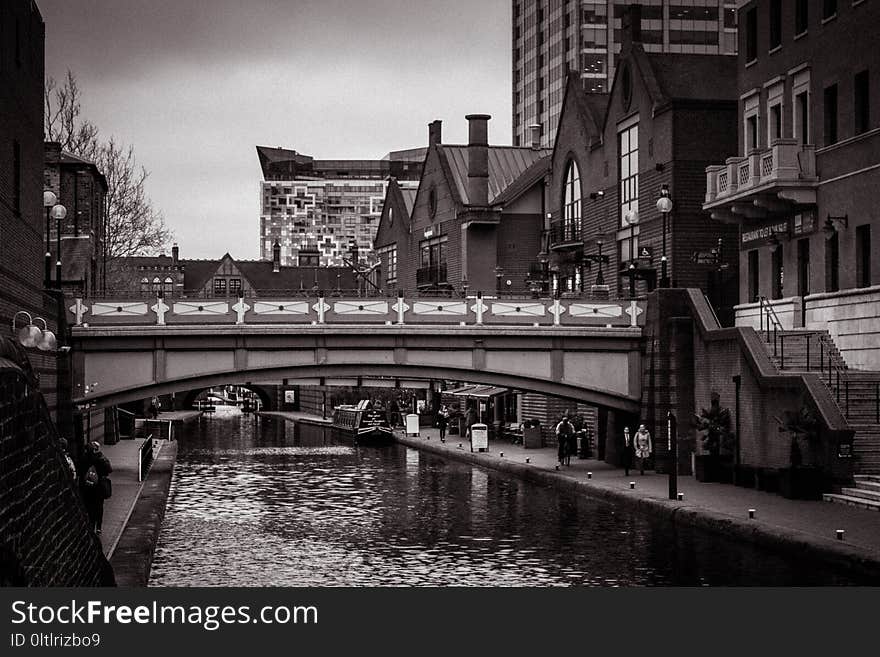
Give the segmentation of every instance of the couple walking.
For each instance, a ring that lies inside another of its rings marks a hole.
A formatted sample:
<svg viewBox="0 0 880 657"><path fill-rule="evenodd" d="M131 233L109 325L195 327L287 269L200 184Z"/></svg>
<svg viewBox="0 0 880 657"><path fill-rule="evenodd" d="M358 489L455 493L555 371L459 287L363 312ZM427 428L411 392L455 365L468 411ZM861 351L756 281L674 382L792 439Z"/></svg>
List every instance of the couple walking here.
<svg viewBox="0 0 880 657"><path fill-rule="evenodd" d="M624 459L625 475L629 477L629 471L632 466L632 458L638 459L638 465L641 475L644 475L645 461L652 455L652 441L650 432L647 429L645 424L640 424L638 430L635 435L631 437L629 427L624 427Z"/></svg>

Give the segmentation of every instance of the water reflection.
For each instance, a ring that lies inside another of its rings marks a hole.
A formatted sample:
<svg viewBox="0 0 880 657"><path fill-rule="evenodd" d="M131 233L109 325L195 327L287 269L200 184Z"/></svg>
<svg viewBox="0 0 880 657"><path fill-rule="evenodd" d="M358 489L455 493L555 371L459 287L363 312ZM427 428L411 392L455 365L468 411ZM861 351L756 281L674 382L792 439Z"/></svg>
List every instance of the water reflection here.
<svg viewBox="0 0 880 657"><path fill-rule="evenodd" d="M245 415L219 414L181 432L179 454L168 507L149 583L160 586L389 586L416 585L497 586L766 585L847 583L842 579L811 564L796 563L694 531L680 531L601 502L567 494L398 446L360 449L334 437L330 430Z"/></svg>

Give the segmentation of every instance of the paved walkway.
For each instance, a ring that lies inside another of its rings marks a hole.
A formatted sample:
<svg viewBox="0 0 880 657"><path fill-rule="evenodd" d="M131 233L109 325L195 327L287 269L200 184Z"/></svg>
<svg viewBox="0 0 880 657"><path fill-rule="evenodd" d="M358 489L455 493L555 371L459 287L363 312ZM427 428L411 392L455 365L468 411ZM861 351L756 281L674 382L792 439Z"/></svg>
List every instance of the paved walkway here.
<svg viewBox="0 0 880 657"><path fill-rule="evenodd" d="M820 501L791 500L776 494L724 484L699 482L691 476L679 476L677 489L685 495L682 502L668 501L668 476L647 471L643 477L637 470L630 470L630 476L624 475L624 470L597 460L572 458L570 466L559 466L558 474L556 448L527 449L504 441L490 441L489 452L476 455L482 465L498 467L502 461L511 461L546 473L568 483L574 481L600 495L610 492L664 502L698 512L704 510L753 524L756 529L797 539L805 538L814 544L823 542L828 549L856 546L866 558L880 562L880 512ZM445 444L439 442L439 429L421 428L420 437L407 437L399 431L395 433L400 442L417 448L429 446L432 451L440 449L445 453L466 452L470 455L469 442L458 436L447 436ZM835 538L837 529L844 529L843 544ZM748 509L755 509L755 519L749 520ZM635 489L630 491L630 482L635 482Z"/></svg>
<svg viewBox="0 0 880 657"><path fill-rule="evenodd" d="M202 415L202 411L196 410L181 410L177 411L168 411L160 412L157 419L160 420L188 423L197 420Z"/></svg>
<svg viewBox="0 0 880 657"><path fill-rule="evenodd" d="M138 450L144 439L136 438L134 439L124 439L112 445L102 445L102 450L110 461L113 468L111 476L113 491L112 497L105 501L101 540L105 555L110 558L142 489L143 482L138 481ZM154 460L165 441L155 441L159 448L154 450Z"/></svg>

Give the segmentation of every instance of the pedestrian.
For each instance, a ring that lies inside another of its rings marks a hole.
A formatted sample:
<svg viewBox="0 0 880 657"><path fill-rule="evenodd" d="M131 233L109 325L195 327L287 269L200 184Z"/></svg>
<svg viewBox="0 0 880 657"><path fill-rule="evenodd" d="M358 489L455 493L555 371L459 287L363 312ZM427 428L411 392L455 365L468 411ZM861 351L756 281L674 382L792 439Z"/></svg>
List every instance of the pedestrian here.
<svg viewBox="0 0 880 657"><path fill-rule="evenodd" d="M152 419L157 419L159 411L159 401L157 397L153 397L148 410L149 414Z"/></svg>
<svg viewBox="0 0 880 657"><path fill-rule="evenodd" d="M639 428L635 435L634 440L635 455L638 460L639 467L641 475L644 475L645 461L652 455L652 444L651 435L644 424L640 424Z"/></svg>
<svg viewBox="0 0 880 657"><path fill-rule="evenodd" d="M477 423L477 413L475 408L473 404L469 404L466 411L465 420L465 425L468 439L471 435L471 426Z"/></svg>
<svg viewBox="0 0 880 657"><path fill-rule="evenodd" d="M629 476L629 472L633 462L633 456L634 452L632 439L629 427L624 427L624 443L622 459L625 470L625 476Z"/></svg>
<svg viewBox="0 0 880 657"><path fill-rule="evenodd" d="M61 437L59 439L59 447L68 467L72 481L75 483L77 479L77 474L76 467L69 453L69 447L68 442L65 438Z"/></svg>
<svg viewBox="0 0 880 657"><path fill-rule="evenodd" d="M445 441L446 432L449 421L449 413L445 405L442 405L438 413L437 420L437 426L439 429L441 443Z"/></svg>
<svg viewBox="0 0 880 657"><path fill-rule="evenodd" d="M555 431L558 447L558 458L560 465L570 465L570 444L574 433L574 429L566 413L556 427Z"/></svg>
<svg viewBox="0 0 880 657"><path fill-rule="evenodd" d="M400 411L400 407L396 399L392 398L389 403L388 412L388 416L389 422L393 428L395 428L402 424L401 419Z"/></svg>
<svg viewBox="0 0 880 657"><path fill-rule="evenodd" d="M102 532L102 526L104 501L112 496L112 483L108 475L112 472L112 467L108 458L101 452L99 443L93 441L86 445L80 478L81 484L81 489L91 528L99 536Z"/></svg>

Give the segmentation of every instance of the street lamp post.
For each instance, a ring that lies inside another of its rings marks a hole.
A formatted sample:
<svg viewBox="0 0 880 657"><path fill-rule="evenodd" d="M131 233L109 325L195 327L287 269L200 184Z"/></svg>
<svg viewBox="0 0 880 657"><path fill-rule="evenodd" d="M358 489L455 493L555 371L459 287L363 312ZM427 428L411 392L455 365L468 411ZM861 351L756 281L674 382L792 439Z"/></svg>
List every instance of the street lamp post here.
<svg viewBox="0 0 880 657"><path fill-rule="evenodd" d="M45 190L43 194L43 202L46 214L45 231L46 243L45 260L44 283L44 287L48 288L51 281L51 263L50 240L50 214L53 207L57 201L56 195L50 190Z"/></svg>
<svg viewBox="0 0 880 657"><path fill-rule="evenodd" d="M56 285L58 289L61 289L61 221L66 218L67 211L64 205L58 204L52 208L51 213L56 222L56 249L57 253L56 266Z"/></svg>
<svg viewBox="0 0 880 657"><path fill-rule="evenodd" d="M639 221L639 216L637 210L629 210L624 214L624 219L630 228L630 246L629 250L630 260L628 268L630 295L631 299L635 297L635 286L636 268L634 247L635 243L634 238L634 234L635 228Z"/></svg>
<svg viewBox="0 0 880 657"><path fill-rule="evenodd" d="M666 241L668 216L673 208L673 202L670 196L669 189L667 184L661 184L660 197L656 203L657 210L662 214L662 246L660 287L669 287Z"/></svg>

